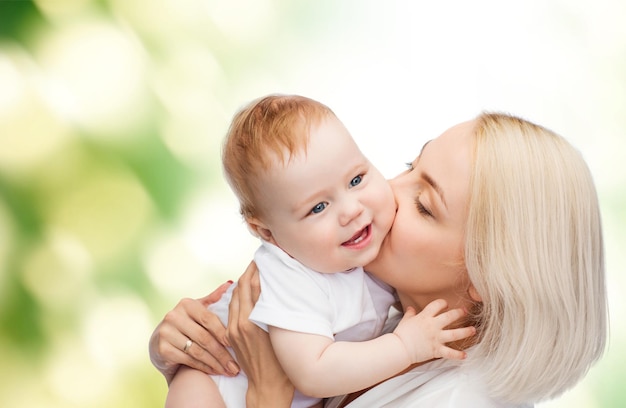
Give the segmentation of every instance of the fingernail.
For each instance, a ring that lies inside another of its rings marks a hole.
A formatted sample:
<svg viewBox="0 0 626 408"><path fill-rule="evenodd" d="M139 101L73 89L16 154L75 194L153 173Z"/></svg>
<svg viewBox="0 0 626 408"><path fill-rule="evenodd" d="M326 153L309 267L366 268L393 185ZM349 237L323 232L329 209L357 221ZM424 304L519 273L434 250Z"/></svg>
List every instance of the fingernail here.
<svg viewBox="0 0 626 408"><path fill-rule="evenodd" d="M234 283L233 280L228 280L227 283L229 284L233 284Z"/></svg>
<svg viewBox="0 0 626 408"><path fill-rule="evenodd" d="M227 364L227 370L233 375L237 375L240 369L239 369L238 365L233 362L234 361L229 361Z"/></svg>

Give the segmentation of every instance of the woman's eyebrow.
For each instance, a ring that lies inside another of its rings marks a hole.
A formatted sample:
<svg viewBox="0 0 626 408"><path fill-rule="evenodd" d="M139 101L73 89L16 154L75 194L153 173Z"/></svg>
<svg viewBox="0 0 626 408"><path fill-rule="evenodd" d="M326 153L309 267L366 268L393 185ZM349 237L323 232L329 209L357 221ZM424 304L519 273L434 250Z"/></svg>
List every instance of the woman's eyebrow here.
<svg viewBox="0 0 626 408"><path fill-rule="evenodd" d="M436 191L440 198L445 208L447 209L447 205L443 191L437 182L428 174L424 172L421 172L420 176ZM423 146L417 159L416 164L421 157L423 152L426 147L432 140L428 140Z"/></svg>
<svg viewBox="0 0 626 408"><path fill-rule="evenodd" d="M424 180L428 184L436 191L440 198L445 208L447 209L447 205L443 191L437 182L428 174L422 171L421 176Z"/></svg>
<svg viewBox="0 0 626 408"><path fill-rule="evenodd" d="M426 142L422 147L418 156L416 160L416 163L420 161L419 160L423 152L425 147L432 141L430 140Z"/></svg>

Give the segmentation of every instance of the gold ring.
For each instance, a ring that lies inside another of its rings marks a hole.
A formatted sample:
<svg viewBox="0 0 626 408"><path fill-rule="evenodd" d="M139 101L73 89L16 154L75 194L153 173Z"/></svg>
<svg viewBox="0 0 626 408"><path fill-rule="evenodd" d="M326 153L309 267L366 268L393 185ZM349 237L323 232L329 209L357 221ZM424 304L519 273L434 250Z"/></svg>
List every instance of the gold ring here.
<svg viewBox="0 0 626 408"><path fill-rule="evenodd" d="M187 353L190 347L191 347L193 343L189 338L186 342L186 343L183 349L183 352Z"/></svg>

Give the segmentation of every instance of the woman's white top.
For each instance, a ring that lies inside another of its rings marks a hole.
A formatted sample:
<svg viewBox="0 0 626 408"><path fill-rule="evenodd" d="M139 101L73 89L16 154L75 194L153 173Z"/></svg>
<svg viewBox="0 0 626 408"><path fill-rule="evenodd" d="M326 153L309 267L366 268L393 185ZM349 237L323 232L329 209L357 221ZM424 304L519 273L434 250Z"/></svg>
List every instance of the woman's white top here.
<svg viewBox="0 0 626 408"><path fill-rule="evenodd" d="M345 407L356 408L387 407L392 408L417 407L440 408L530 408L532 404L518 405L496 401L489 396L479 370L465 365L463 361L439 359L414 368L403 374L392 378L376 386L364 393ZM334 408L339 407L346 396L339 396L328 400L324 408ZM399 320L400 313L389 318L390 327L386 331L394 327ZM466 351L471 354L471 348Z"/></svg>

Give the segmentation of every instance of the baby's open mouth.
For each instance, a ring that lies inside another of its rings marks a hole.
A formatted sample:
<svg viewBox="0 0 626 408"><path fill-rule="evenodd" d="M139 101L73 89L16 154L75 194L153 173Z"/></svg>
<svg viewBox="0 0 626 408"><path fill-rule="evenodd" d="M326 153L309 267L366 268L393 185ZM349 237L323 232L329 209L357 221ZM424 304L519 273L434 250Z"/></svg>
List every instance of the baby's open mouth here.
<svg viewBox="0 0 626 408"><path fill-rule="evenodd" d="M349 240L342 243L343 246L347 246L356 245L363 241L369 235L370 229L370 225L369 225L364 228L352 236Z"/></svg>

